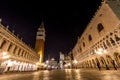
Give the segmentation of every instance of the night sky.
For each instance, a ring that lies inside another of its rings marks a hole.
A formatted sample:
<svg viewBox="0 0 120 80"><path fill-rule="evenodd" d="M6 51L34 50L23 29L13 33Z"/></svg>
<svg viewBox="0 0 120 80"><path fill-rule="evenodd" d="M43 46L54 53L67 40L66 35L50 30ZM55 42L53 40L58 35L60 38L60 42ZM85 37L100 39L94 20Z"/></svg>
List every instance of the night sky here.
<svg viewBox="0 0 120 80"><path fill-rule="evenodd" d="M35 44L36 34L37 30L43 20L44 22L46 32L45 51L45 61L48 57L48 54L51 58L54 57L57 61L59 58L59 52L64 52L62 53L66 54L70 51L71 51L77 41L78 37L80 37L86 27L97 10L99 5L101 4L101 0L70 0L72 1L58 0L55 1L51 0L43 0L45 1L37 0L38 1L32 0L34 1L30 0L26 1L26 0L21 1L23 0L17 1L19 0L14 1L8 0L10 1L4 0L0 2L0 16L2 19L2 24L5 26L9 25L9 28L11 31L14 30L16 35L19 34L19 38L23 38L23 41L27 44L34 48Z"/></svg>

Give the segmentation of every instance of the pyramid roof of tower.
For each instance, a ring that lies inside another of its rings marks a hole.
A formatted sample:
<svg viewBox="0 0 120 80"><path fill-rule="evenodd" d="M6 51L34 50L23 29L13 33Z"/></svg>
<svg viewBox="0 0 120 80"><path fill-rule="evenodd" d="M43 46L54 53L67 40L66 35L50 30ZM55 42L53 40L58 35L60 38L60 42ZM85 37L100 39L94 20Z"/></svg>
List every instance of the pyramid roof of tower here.
<svg viewBox="0 0 120 80"><path fill-rule="evenodd" d="M43 20L40 26L40 28L44 28L44 23Z"/></svg>

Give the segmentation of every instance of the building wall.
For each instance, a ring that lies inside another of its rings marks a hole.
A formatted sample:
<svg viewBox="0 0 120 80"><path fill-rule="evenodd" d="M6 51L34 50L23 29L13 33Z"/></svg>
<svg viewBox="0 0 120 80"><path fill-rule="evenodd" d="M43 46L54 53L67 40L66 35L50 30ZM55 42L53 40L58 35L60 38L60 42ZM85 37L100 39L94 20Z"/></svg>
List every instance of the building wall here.
<svg viewBox="0 0 120 80"><path fill-rule="evenodd" d="M35 50L40 56L40 63L42 63L44 59L44 40L42 39L37 39L36 41Z"/></svg>
<svg viewBox="0 0 120 80"><path fill-rule="evenodd" d="M36 64L39 60L39 55L30 47L23 42L21 38L20 40L17 35L16 37L14 34L14 32L9 31L8 27L4 27L0 22L0 67L4 67L6 69L3 71L27 71L36 70L37 68Z"/></svg>
<svg viewBox="0 0 120 80"><path fill-rule="evenodd" d="M80 38L78 40L75 46L72 51L73 51L74 59L76 59L78 62L78 67L97 67L97 63L99 63L102 68L108 68L105 66L108 66L110 68L116 67L113 65L113 61L115 61L115 65L116 64L118 68L120 64L119 59L120 56L119 55L120 52L119 47L119 40L120 34L119 36L120 25L120 21L119 19L106 2L102 2L101 6L99 8L93 17L90 22L87 26L84 32Z"/></svg>
<svg viewBox="0 0 120 80"><path fill-rule="evenodd" d="M44 59L44 50L45 36L46 36L45 33L44 23L43 21L38 29L37 33L36 38L35 50L37 53L38 55L39 53L40 59L39 57L39 62L40 64L43 63Z"/></svg>

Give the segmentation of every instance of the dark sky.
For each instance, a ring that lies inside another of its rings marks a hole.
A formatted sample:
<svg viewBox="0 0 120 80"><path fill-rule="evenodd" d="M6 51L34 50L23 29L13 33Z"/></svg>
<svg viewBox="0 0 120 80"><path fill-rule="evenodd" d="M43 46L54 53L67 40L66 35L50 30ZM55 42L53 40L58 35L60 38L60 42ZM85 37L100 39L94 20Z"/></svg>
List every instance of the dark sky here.
<svg viewBox="0 0 120 80"><path fill-rule="evenodd" d="M29 44L34 48L35 41L37 29L40 25L42 20L44 20L45 28L46 32L45 51L45 61L47 58L49 53L50 58L51 57L53 57L58 60L59 58L59 53L60 51L66 54L70 51L71 51L75 44L77 40L78 36L82 35L81 34L84 30L87 25L88 24L98 8L101 2L101 0L72 0L64 2L66 1L64 0L58 0L54 1L50 0L46 1L48 0L41 1L41 0L34 1L36 0L27 0L29 1L23 0L17 0L13 1L9 0L10 1L4 0L0 2L0 16L2 19L2 23L4 26L9 25L10 30L14 30L15 32L15 34L19 34L19 38L21 38L22 37L24 42L27 44Z"/></svg>

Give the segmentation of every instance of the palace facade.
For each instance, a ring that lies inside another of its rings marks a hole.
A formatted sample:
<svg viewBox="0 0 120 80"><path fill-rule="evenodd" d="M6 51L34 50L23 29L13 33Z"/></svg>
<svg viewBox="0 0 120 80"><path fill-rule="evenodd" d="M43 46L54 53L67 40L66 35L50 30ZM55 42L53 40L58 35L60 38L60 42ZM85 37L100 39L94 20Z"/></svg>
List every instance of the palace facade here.
<svg viewBox="0 0 120 80"><path fill-rule="evenodd" d="M101 3L101 5L90 22L87 26L80 38L79 37L76 44L72 50L73 56L75 61L76 60L77 62L77 67L84 68L96 68L100 67L102 69L115 69L120 68L120 1L118 0L103 0Z"/></svg>

